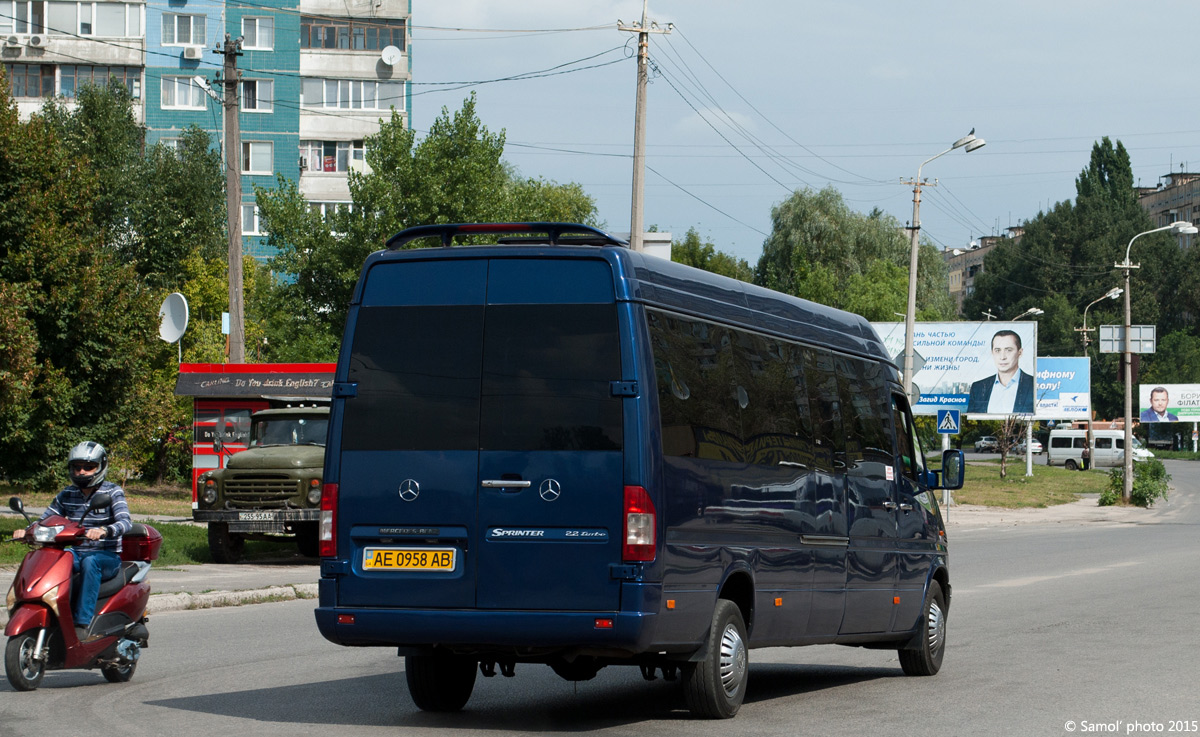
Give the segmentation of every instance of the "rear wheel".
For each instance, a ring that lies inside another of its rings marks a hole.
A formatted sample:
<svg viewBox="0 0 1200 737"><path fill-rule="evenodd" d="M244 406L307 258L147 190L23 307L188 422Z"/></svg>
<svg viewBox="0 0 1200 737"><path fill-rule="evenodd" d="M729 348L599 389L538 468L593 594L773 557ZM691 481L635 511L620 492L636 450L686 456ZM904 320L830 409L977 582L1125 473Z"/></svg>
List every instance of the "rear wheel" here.
<svg viewBox="0 0 1200 737"><path fill-rule="evenodd" d="M244 549L245 539L240 535L230 533L228 523L222 522L208 522L208 538L211 557L215 563L224 564L236 563L241 557Z"/></svg>
<svg viewBox="0 0 1200 737"><path fill-rule="evenodd" d="M476 680L477 664L475 660L452 656L410 656L405 657L406 678L410 694L417 707L425 711L450 712L461 710L470 698Z"/></svg>
<svg viewBox="0 0 1200 737"><path fill-rule="evenodd" d="M132 677L135 671L137 663L136 661L120 665L106 665L101 667L101 671L106 680L113 683L119 683L128 682Z"/></svg>
<svg viewBox="0 0 1200 737"><path fill-rule="evenodd" d="M899 660L904 673L911 676L931 676L939 671L942 663L946 640L946 608L941 586L937 581L931 581L918 633L918 643L916 648L899 650Z"/></svg>
<svg viewBox="0 0 1200 737"><path fill-rule="evenodd" d="M710 718L729 718L735 716L744 699L748 673L748 658L746 628L739 608L731 600L718 600L706 643L704 659L697 663L690 663L684 670L685 695L689 709L695 715Z"/></svg>
<svg viewBox="0 0 1200 737"><path fill-rule="evenodd" d="M18 691L29 691L37 689L45 673L45 662L33 658L38 630L32 630L10 637L5 650L5 668L7 677L11 685Z"/></svg>
<svg viewBox="0 0 1200 737"><path fill-rule="evenodd" d="M319 557L319 528L316 523L308 522L296 524L295 536L299 552L302 556L312 558Z"/></svg>

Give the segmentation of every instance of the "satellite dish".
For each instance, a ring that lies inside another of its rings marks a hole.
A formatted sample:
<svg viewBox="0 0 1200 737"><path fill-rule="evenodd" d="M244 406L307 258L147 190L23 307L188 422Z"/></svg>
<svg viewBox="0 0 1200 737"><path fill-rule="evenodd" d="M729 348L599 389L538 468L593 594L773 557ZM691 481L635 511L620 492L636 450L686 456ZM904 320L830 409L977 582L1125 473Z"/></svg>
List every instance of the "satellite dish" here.
<svg viewBox="0 0 1200 737"><path fill-rule="evenodd" d="M164 300L159 310L160 322L159 336L165 342L172 343L179 341L185 331L188 324L189 314L186 298L180 293L176 292L168 295Z"/></svg>
<svg viewBox="0 0 1200 737"><path fill-rule="evenodd" d="M401 50L397 47L392 45L388 45L381 51L381 59L383 63L389 66L395 66L401 60L402 54Z"/></svg>

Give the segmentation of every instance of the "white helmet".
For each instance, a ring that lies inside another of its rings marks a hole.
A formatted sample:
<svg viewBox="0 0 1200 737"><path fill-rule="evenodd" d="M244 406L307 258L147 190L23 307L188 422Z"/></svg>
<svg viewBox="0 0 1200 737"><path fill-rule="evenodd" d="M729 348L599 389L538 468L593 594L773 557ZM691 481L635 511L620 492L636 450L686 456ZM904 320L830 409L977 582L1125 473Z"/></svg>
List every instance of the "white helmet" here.
<svg viewBox="0 0 1200 737"><path fill-rule="evenodd" d="M73 447L68 456L68 473L73 484L80 489L98 486L103 482L108 466L108 454L103 446L93 441L85 441Z"/></svg>

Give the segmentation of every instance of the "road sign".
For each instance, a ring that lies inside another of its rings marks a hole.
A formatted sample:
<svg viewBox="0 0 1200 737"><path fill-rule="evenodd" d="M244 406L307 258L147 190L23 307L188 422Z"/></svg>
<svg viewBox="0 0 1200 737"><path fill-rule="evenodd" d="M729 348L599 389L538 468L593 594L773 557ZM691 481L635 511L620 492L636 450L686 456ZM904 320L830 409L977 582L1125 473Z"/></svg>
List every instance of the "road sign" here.
<svg viewBox="0 0 1200 737"><path fill-rule="evenodd" d="M960 419L960 411L952 409L943 409L937 411L937 432L940 434L958 434L961 428Z"/></svg>
<svg viewBox="0 0 1200 737"><path fill-rule="evenodd" d="M1156 325L1151 325L1130 325L1129 346L1130 353L1156 353ZM1101 325L1099 337L1100 353L1124 353L1124 325Z"/></svg>

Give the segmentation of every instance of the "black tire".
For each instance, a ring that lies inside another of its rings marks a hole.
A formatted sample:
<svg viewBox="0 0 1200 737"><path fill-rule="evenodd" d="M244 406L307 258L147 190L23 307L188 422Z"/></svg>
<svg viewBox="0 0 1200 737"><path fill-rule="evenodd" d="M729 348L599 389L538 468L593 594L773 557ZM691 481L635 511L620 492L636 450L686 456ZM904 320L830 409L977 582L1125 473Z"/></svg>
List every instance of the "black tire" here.
<svg viewBox="0 0 1200 737"><path fill-rule="evenodd" d="M899 660L904 673L910 676L933 676L939 671L943 660L946 641L946 607L941 585L936 581L931 581L918 630L918 636L913 640L918 645L911 649L899 649Z"/></svg>
<svg viewBox="0 0 1200 737"><path fill-rule="evenodd" d="M299 553L304 557L313 558L319 557L319 526L315 523L306 523L297 524L295 535L297 545Z"/></svg>
<svg viewBox="0 0 1200 737"><path fill-rule="evenodd" d="M740 609L731 601L722 599L717 602L705 646L705 655L702 661L688 664L684 669L684 687L688 708L696 716L714 719L732 718L737 713L744 699L748 677L748 654L746 629Z"/></svg>
<svg viewBox="0 0 1200 737"><path fill-rule="evenodd" d="M209 522L208 527L208 538L210 553L214 563L223 564L229 564L236 563L241 557L244 550L245 538L229 532L228 523L222 522Z"/></svg>
<svg viewBox="0 0 1200 737"><path fill-rule="evenodd" d="M1071 459L1067 459L1064 463L1065 469L1069 471L1073 471L1077 470L1078 466L1075 460Z"/></svg>
<svg viewBox="0 0 1200 737"><path fill-rule="evenodd" d="M439 712L452 712L461 710L470 698L476 681L477 662L471 659L452 656L406 656L405 661L406 678L410 694L417 707L424 711Z"/></svg>
<svg viewBox="0 0 1200 737"><path fill-rule="evenodd" d="M106 680L113 683L122 683L127 682L133 677L137 664L136 661L122 665L106 665L101 667L101 671Z"/></svg>
<svg viewBox="0 0 1200 737"><path fill-rule="evenodd" d="M5 654L5 668L7 677L11 685L18 691L31 691L37 689L40 684L45 673L45 662L34 661L32 657L37 641L38 630L31 630L14 636L8 639Z"/></svg>

